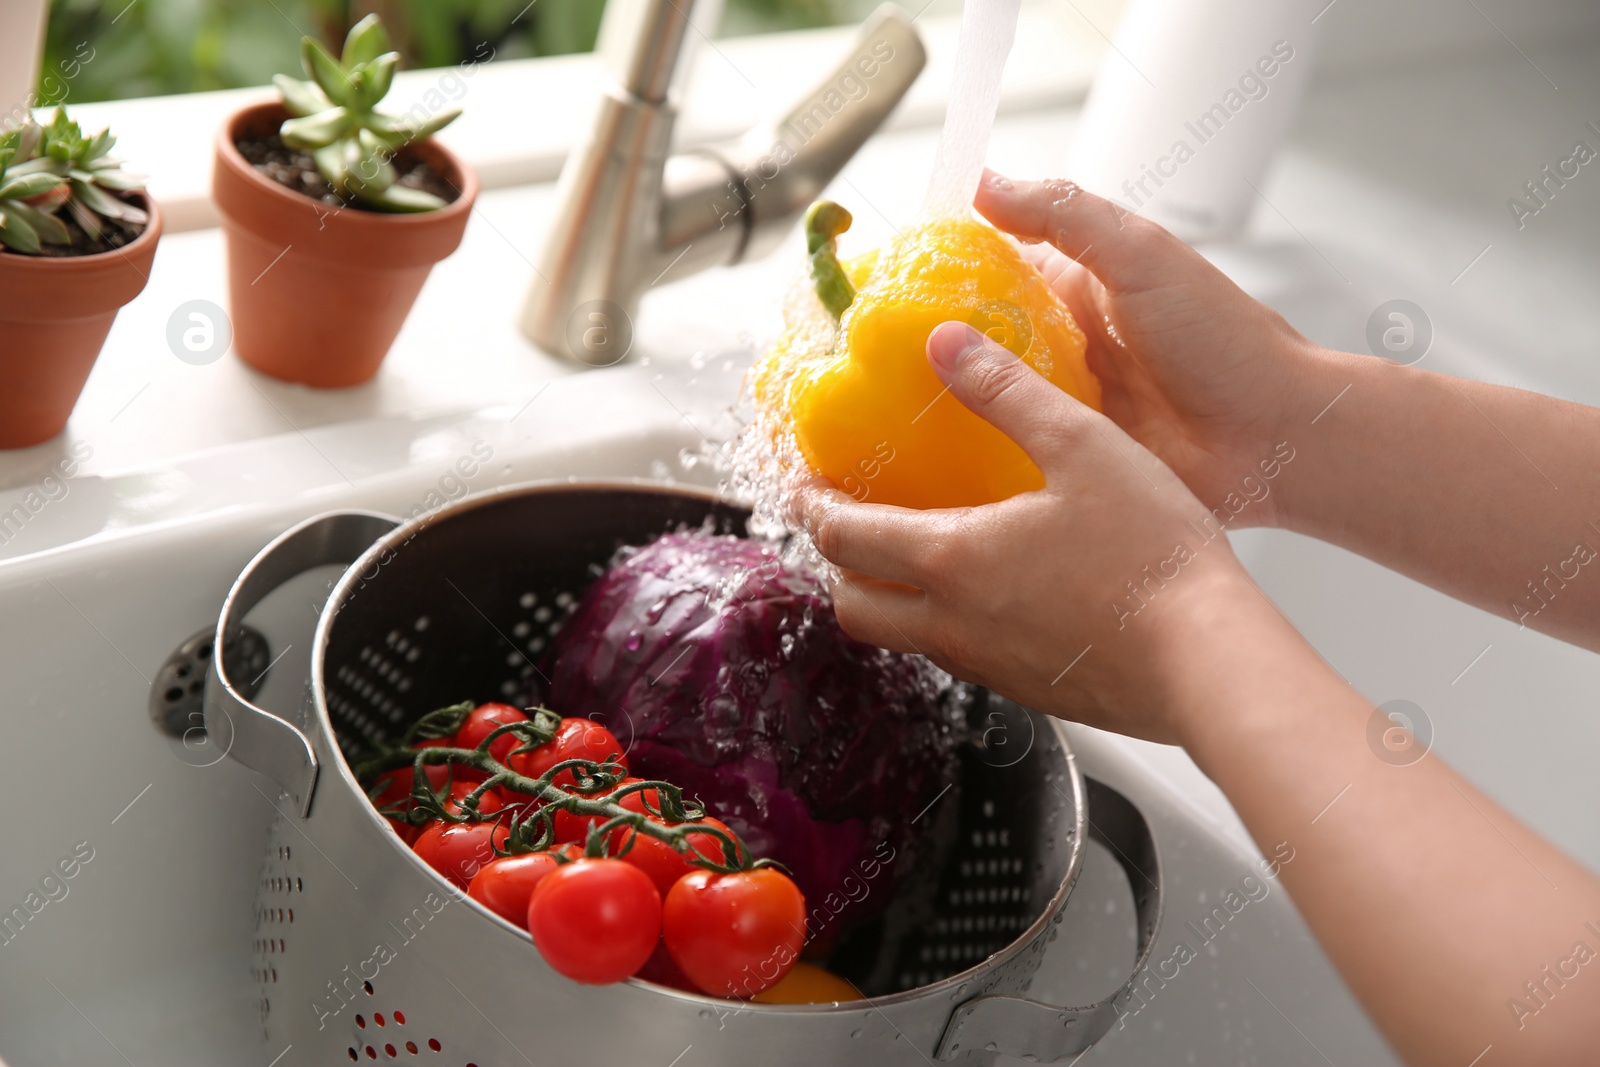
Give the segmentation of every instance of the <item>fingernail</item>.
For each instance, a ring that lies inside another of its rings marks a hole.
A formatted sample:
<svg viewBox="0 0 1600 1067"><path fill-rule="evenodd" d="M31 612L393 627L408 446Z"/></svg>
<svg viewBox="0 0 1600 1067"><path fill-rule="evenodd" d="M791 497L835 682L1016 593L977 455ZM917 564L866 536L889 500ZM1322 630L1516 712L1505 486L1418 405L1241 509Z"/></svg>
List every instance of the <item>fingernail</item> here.
<svg viewBox="0 0 1600 1067"><path fill-rule="evenodd" d="M984 337L965 323L950 321L941 324L930 333L927 345L927 352L930 363L943 378L951 375L968 355L981 347Z"/></svg>
<svg viewBox="0 0 1600 1067"><path fill-rule="evenodd" d="M1010 179L986 167L983 174L983 182L987 187L1000 191L1011 191L1014 186Z"/></svg>

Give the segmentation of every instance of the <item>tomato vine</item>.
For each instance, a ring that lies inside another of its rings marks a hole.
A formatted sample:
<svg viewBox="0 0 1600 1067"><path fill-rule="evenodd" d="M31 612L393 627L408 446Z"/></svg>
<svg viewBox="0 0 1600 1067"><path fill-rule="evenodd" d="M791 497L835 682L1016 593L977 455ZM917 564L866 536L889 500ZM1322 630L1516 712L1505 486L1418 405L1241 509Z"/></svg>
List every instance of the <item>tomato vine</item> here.
<svg viewBox="0 0 1600 1067"><path fill-rule="evenodd" d="M469 702L444 707L420 717L395 745L382 744L352 768L376 805L383 774L411 767L413 787L407 800L378 809L387 817L419 826L435 820L447 823L509 820L509 834L503 846L493 846L497 856L550 850L555 844L555 814L562 812L599 819L588 830L583 853L588 858L626 855L638 835L651 837L688 856L689 863L721 874L782 865L766 859L754 859L738 835L710 823L703 805L686 801L679 786L660 780L630 780L621 753L613 753L604 760L568 759L554 764L537 777L525 776L494 757L489 749L507 734L521 742L507 757L531 752L554 740L562 718L544 707L526 709L528 720L498 725L471 749L437 744L454 736L475 706ZM465 797L452 797L449 779L437 790L430 782L426 767L448 765L454 780L458 769L472 772L468 780L482 778ZM482 799L493 789L521 794L537 803L514 802L490 815L479 810ZM713 838L720 844L721 862L696 845L690 838ZM643 812L622 806L621 799L637 792ZM622 841L614 853L610 851L614 832L627 827L634 833L614 835Z"/></svg>

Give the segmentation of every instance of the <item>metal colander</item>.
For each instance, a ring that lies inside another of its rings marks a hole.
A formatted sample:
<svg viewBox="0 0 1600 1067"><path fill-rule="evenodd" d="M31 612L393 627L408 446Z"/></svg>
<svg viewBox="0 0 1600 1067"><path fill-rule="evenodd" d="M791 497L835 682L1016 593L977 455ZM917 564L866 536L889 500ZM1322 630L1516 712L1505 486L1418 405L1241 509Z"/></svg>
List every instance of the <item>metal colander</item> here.
<svg viewBox="0 0 1600 1067"><path fill-rule="evenodd" d="M680 527L711 523L719 532L742 533L745 513L703 492L626 482L558 483L502 489L468 498L408 523L372 513L342 512L311 519L274 540L242 573L224 605L217 634L232 634L253 605L290 578L315 566L349 563L317 622L307 698L289 719L251 705L228 678L228 664L213 656L206 686L206 727L230 755L271 778L281 789L259 876L252 967L267 1058L293 1044L302 1063L395 1060L457 1064L662 1063L692 1047L697 1064L912 1064L935 1058L986 1064L1001 1052L1049 1062L1082 1052L1110 1028L1117 996L1080 1009L1047 1005L1024 996L1080 870L1087 831L1106 840L1129 874L1139 928L1138 973L1154 940L1161 905L1156 855L1145 819L1124 797L1079 773L1060 725L981 691L971 706L978 738L993 737L994 723L1026 723L1030 744L1009 754L979 741L962 753L960 781L931 815L946 836L940 866L904 896L920 900L840 947L841 967L871 998L837 1005L762 1006L691 995L636 980L605 987L582 987L551 972L523 932L466 898L420 861L367 802L345 759L445 703L527 693L535 661L582 593L619 548Z"/></svg>

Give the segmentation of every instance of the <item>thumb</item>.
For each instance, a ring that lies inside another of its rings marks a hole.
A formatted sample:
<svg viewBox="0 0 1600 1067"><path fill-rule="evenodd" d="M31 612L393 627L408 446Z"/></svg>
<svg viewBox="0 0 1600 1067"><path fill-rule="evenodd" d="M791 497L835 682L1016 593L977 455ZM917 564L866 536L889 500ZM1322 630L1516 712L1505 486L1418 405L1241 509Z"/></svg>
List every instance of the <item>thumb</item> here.
<svg viewBox="0 0 1600 1067"><path fill-rule="evenodd" d="M989 342L984 335L964 323L949 320L932 330L927 341L927 358L936 375L963 405L1020 445L1048 479L1065 469L1073 435L1084 427L1090 412L1009 350Z"/></svg>
<svg viewBox="0 0 1600 1067"><path fill-rule="evenodd" d="M1027 242L1046 241L1082 265L1112 291L1128 293L1150 289L1201 270L1216 270L1198 253L1157 224L1109 200L1088 192L1070 181L1015 182L989 170L979 187L974 202L977 209L998 228Z"/></svg>

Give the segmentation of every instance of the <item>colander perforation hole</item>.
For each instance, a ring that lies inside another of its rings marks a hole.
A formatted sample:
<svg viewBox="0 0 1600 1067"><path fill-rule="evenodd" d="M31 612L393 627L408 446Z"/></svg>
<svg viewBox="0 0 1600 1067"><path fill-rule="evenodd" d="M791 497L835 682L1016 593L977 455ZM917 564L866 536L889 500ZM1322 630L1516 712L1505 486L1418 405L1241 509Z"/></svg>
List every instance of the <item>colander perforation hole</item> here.
<svg viewBox="0 0 1600 1067"><path fill-rule="evenodd" d="M342 692L329 689L329 710L339 719L341 728L341 747L349 748L345 740L351 729L360 733L364 742L369 744L379 739L383 733L383 728L370 717L366 710ZM342 666L336 673L336 680L344 684L359 695L362 681L353 669ZM354 743L355 739L351 737L350 742Z"/></svg>
<svg viewBox="0 0 1600 1067"><path fill-rule="evenodd" d="M442 1050L442 1045L437 1037L405 1039L402 1034L393 1034L393 1040L382 1043L366 1044L362 1032L380 1028L391 1031L409 1025L406 1013L400 1009L379 1010L354 1014L350 1019L354 1024L350 1035L355 1042L347 1046L346 1053L352 1061L358 1060L364 1051L371 1058L386 1057L392 1059L399 1059L403 1053L416 1057L422 1053L421 1042L425 1041L430 1051L437 1053ZM365 980L360 987L368 997L378 997L378 991L371 980ZM375 1036L369 1033L364 1036Z"/></svg>

